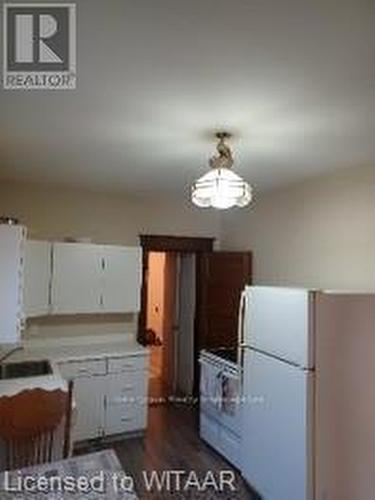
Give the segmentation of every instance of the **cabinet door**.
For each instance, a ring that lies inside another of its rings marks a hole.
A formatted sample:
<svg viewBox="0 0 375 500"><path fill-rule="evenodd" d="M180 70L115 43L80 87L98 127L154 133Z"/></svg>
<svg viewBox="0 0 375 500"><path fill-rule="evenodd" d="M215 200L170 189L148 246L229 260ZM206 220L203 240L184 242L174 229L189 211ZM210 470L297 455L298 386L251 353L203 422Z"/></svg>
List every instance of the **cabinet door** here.
<svg viewBox="0 0 375 500"><path fill-rule="evenodd" d="M58 314L95 313L101 311L101 276L102 272L101 268L100 247L98 245L75 243L57 243L53 245L53 265L52 288L52 313Z"/></svg>
<svg viewBox="0 0 375 500"><path fill-rule="evenodd" d="M24 228L20 226L14 226L0 225L0 343L14 343L19 342L22 319L23 299L23 273L24 245L26 232Z"/></svg>
<svg viewBox="0 0 375 500"><path fill-rule="evenodd" d="M25 315L29 317L41 316L49 313L49 291L51 272L51 243L42 241L29 241L26 242L25 257L25 276L24 301Z"/></svg>
<svg viewBox="0 0 375 500"><path fill-rule="evenodd" d="M104 312L136 312L140 310L141 271L141 249L137 247L103 246L102 249L104 273L103 274L103 308Z"/></svg>
<svg viewBox="0 0 375 500"><path fill-rule="evenodd" d="M104 431L104 398L105 376L94 376L92 377L82 377L74 379L74 390L73 394L76 407L76 416L73 420L73 441L79 441L91 439L102 436Z"/></svg>

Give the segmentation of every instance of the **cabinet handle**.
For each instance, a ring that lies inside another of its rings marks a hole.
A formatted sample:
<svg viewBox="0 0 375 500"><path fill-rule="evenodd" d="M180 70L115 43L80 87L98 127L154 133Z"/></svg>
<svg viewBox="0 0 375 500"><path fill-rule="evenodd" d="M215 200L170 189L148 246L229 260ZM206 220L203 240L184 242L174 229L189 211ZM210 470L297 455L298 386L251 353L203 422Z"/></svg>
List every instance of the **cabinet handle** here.
<svg viewBox="0 0 375 500"><path fill-rule="evenodd" d="M80 368L79 370L78 368L78 373L82 374L89 373L89 370L85 368Z"/></svg>
<svg viewBox="0 0 375 500"><path fill-rule="evenodd" d="M134 385L126 385L128 386L124 386L121 390L121 392L126 392L130 390L134 389Z"/></svg>
<svg viewBox="0 0 375 500"><path fill-rule="evenodd" d="M24 331L26 328L26 318L24 317L23 316L20 320L20 327L21 331Z"/></svg>
<svg viewBox="0 0 375 500"><path fill-rule="evenodd" d="M121 417L121 422L129 422L133 420L133 418L131 417Z"/></svg>

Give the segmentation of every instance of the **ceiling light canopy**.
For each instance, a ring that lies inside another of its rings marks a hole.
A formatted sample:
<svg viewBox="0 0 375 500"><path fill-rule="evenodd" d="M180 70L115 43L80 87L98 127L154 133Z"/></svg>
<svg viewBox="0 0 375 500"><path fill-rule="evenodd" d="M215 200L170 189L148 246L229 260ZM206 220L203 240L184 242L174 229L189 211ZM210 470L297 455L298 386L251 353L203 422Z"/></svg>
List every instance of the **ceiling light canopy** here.
<svg viewBox="0 0 375 500"><path fill-rule="evenodd" d="M238 175L231 170L233 163L233 158L232 153L229 147L224 141L230 137L230 133L220 132L215 135L218 139L217 150L219 154L211 158L209 162L211 170L196 181L192 187L192 200L195 205L202 208L211 207L219 209L227 209L235 206L240 207L245 207L252 201L252 187Z"/></svg>

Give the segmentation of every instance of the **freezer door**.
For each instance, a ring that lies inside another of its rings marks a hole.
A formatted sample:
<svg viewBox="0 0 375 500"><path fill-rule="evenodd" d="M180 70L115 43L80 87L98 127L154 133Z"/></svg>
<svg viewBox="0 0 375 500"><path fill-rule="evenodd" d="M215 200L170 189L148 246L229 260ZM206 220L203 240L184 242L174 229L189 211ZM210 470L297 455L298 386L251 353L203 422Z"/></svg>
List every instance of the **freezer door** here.
<svg viewBox="0 0 375 500"><path fill-rule="evenodd" d="M245 355L244 396L242 411L241 472L252 487L256 489L264 500L310 500L312 493L312 465L313 421L308 418L312 415L313 387L313 374L299 369L285 363L247 349Z"/></svg>
<svg viewBox="0 0 375 500"><path fill-rule="evenodd" d="M304 367L314 367L313 341L314 299L315 293L304 289L299 289L276 287L246 287L246 304L244 334L244 344L259 350L273 355Z"/></svg>

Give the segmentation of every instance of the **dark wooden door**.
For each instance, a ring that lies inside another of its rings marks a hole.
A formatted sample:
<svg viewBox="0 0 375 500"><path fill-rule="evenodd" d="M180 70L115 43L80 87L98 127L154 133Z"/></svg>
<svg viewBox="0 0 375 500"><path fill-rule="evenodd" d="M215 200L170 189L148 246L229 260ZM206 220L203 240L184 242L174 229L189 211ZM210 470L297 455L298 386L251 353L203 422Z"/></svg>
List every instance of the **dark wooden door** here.
<svg viewBox="0 0 375 500"><path fill-rule="evenodd" d="M203 348L232 347L237 346L238 311L241 292L246 284L251 284L252 272L252 257L250 252L211 252L201 254L198 259L197 294L196 338L198 351Z"/></svg>

